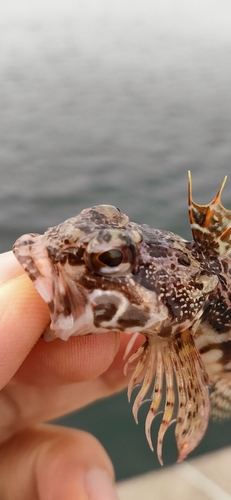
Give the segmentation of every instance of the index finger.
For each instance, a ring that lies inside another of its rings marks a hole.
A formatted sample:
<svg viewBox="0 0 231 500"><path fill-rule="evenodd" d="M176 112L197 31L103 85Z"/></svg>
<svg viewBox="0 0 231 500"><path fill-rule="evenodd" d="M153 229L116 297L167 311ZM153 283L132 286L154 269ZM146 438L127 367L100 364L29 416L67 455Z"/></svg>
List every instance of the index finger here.
<svg viewBox="0 0 231 500"><path fill-rule="evenodd" d="M36 291L32 283L16 260L12 252L8 252L5 254L0 255L0 355L0 388L2 388L12 377L34 345L42 334L44 330L49 323L49 311L46 304Z"/></svg>

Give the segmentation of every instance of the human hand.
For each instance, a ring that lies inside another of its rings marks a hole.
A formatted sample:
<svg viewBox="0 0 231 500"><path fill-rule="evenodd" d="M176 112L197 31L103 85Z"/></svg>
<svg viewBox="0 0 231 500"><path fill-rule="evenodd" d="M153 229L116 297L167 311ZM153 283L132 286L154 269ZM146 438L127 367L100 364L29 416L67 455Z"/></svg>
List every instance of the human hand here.
<svg viewBox="0 0 231 500"><path fill-rule="evenodd" d="M123 354L130 337L114 331L99 335L72 337L66 342L57 339L49 344L40 338L50 320L48 308L11 252L0 255L0 449L0 500L113 500L117 498L113 485L114 477L113 467L109 458L102 446L95 438L86 432L50 425L42 423L79 408L97 399L107 396L120 390L126 386L127 380L123 373ZM139 338L133 349L141 342Z"/></svg>

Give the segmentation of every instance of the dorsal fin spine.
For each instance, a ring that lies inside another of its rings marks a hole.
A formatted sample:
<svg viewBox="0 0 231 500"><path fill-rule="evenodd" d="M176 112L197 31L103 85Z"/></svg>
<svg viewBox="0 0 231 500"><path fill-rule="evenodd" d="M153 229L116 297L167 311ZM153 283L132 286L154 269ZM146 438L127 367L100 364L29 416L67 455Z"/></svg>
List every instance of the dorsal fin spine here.
<svg viewBox="0 0 231 500"><path fill-rule="evenodd" d="M194 240L199 246L204 248L205 251L209 251L221 255L230 251L231 247L231 211L226 209L221 202L221 195L227 179L226 175L215 197L209 204L203 205L199 205L194 202L192 196L192 185L191 174L189 170L188 175L188 206L190 223Z"/></svg>

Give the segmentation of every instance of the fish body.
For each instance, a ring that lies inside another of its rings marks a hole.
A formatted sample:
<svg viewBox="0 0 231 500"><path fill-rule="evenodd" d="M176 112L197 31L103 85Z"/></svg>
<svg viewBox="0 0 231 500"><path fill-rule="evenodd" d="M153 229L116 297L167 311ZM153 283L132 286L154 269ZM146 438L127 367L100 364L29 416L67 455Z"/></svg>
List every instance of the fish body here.
<svg viewBox="0 0 231 500"><path fill-rule="evenodd" d="M135 386L139 384L140 388L133 405L134 416L137 421L139 408L150 392L151 403L146 419L146 435L152 450L151 423L163 405L163 416L157 439L157 455L162 464L162 444L165 433L171 423L176 421L175 434L179 454L178 461L182 461L197 445L205 433L211 411L218 418L228 417L231 413L231 213L222 206L220 199L225 180L213 201L207 205L196 205L192 199L191 178L189 173L188 207L193 240L188 241L173 233L130 222L128 217L114 206L102 205L83 210L80 214L46 231L43 235L29 234L20 237L13 246L14 254L50 308L51 324L44 334L45 340L52 340L58 337L66 341L70 336L102 333L110 330L136 334L141 332L146 340L136 353L131 355L124 369L134 368L128 389L129 399Z"/></svg>

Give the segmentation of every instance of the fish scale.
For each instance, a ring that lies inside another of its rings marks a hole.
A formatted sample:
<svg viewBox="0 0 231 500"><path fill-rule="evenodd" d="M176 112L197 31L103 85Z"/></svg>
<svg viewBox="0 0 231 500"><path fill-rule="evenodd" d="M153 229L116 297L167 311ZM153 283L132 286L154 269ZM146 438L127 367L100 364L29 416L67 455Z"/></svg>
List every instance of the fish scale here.
<svg viewBox="0 0 231 500"><path fill-rule="evenodd" d="M139 408L151 392L151 401L145 424L146 437L152 450L156 447L159 460L162 464L163 439L168 428L175 420L175 436L178 449L178 461L182 461L199 443L206 431L210 413L216 418L228 418L231 414L231 247L231 211L224 208L221 202L221 194L225 184L225 178L215 198L208 205L199 205L193 202L191 176L189 172L188 179L188 208L193 240L188 241L173 233L134 223L120 210L110 205L101 205L85 209L79 214L48 230L42 235L32 233L21 236L13 246L14 254L31 279L34 285L50 309L51 323L43 335L44 340L50 341L58 337L66 341L71 335L102 334L113 329L130 334L142 333L146 339L137 352L132 354L133 339L126 351L127 360L124 371L134 369L128 388L129 400L135 386L140 385L133 404L133 413L137 422ZM153 420L161 411L162 417L155 447L152 442L151 427Z"/></svg>

